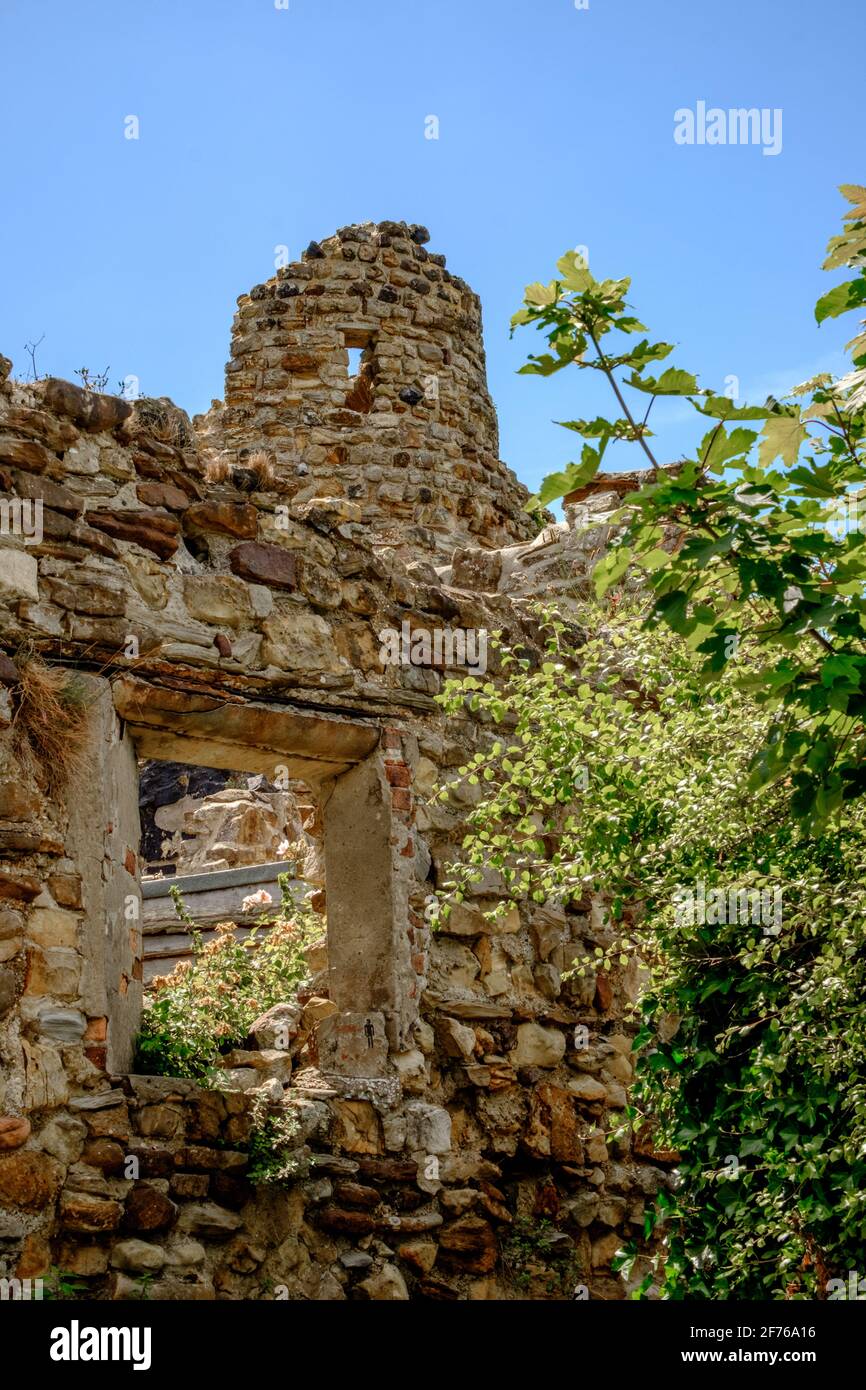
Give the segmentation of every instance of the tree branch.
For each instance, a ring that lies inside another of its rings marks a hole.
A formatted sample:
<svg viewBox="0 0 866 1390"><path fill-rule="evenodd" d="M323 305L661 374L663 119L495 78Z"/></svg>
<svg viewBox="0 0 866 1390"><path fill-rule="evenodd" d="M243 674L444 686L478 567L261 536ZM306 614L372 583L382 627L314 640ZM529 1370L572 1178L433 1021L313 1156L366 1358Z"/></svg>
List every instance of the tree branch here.
<svg viewBox="0 0 866 1390"><path fill-rule="evenodd" d="M634 431L638 441L656 472L660 471L660 466L646 443L641 430L641 426L637 425L625 400L608 361L592 329L587 328L587 332L597 353L601 367L607 377L625 416Z"/></svg>

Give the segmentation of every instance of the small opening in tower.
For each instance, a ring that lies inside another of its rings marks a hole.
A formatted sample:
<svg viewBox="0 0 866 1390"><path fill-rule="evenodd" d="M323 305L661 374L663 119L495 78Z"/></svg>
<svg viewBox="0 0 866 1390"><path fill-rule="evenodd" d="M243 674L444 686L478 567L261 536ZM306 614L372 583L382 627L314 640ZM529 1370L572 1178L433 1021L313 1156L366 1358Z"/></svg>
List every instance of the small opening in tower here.
<svg viewBox="0 0 866 1390"><path fill-rule="evenodd" d="M349 389L345 402L347 408L365 414L371 410L373 402L373 389L375 374L375 343L373 331L368 328L358 328L350 327L343 330L343 341L347 355L347 369Z"/></svg>

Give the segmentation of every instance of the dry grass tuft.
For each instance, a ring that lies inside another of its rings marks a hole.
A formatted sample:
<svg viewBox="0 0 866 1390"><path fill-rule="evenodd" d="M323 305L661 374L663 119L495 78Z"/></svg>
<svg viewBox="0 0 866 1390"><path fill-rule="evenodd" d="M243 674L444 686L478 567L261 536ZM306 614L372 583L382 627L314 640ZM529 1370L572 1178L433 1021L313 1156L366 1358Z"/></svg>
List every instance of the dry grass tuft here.
<svg viewBox="0 0 866 1390"><path fill-rule="evenodd" d="M18 656L17 663L20 679L13 692L16 706L13 722L13 746L18 760L44 774L50 792L59 792L84 765L88 736L89 711L86 687L68 670L48 666L35 654Z"/></svg>
<svg viewBox="0 0 866 1390"><path fill-rule="evenodd" d="M204 477L206 482L217 484L224 483L229 477L229 465L225 455L220 454L209 458L205 466Z"/></svg>
<svg viewBox="0 0 866 1390"><path fill-rule="evenodd" d="M255 450L243 462L243 467L255 475L258 485L258 489L264 491L268 490L274 486L275 480L274 466L270 456L265 450Z"/></svg>
<svg viewBox="0 0 866 1390"><path fill-rule="evenodd" d="M190 424L183 411L166 398L139 397L135 403L136 418L152 438L182 450L195 444L194 437Z"/></svg>

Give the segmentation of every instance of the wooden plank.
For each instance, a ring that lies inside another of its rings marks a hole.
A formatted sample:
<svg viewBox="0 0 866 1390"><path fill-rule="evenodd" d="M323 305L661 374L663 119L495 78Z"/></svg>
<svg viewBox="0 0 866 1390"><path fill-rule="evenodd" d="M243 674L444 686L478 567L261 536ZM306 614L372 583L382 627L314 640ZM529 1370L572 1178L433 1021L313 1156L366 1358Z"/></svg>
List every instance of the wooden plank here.
<svg viewBox="0 0 866 1390"><path fill-rule="evenodd" d="M202 891L210 889L249 884L259 884L266 881L276 881L278 875L288 869L288 862L279 860L250 866L241 866L233 869L205 871L198 873L174 876L146 878L142 880L142 892L145 899L155 897L167 897L170 886L179 886L182 892Z"/></svg>
<svg viewBox="0 0 866 1390"><path fill-rule="evenodd" d="M172 886L180 887L185 906L200 928L203 944L215 939L215 925L228 921L236 924L236 939L244 941L257 925L264 939L271 926L261 920L279 909L281 897L277 874L287 871L283 860L268 864L143 881L143 980L146 987L157 975L169 974L178 962L192 956L192 938L177 915L170 894ZM262 888L271 893L272 901L246 913L242 909L243 899ZM310 885L302 880L292 879L288 887L299 904L309 893Z"/></svg>
<svg viewBox="0 0 866 1390"><path fill-rule="evenodd" d="M198 925L206 928L228 920L252 926L261 916L272 915L280 906L281 894L279 885L275 878L260 880L255 884L241 884L201 891L189 887L181 889L184 905ZM157 896L144 896L142 916L142 929L145 936L167 931L177 930L182 927L168 890L173 880L161 880L166 885L165 892ZM242 906L244 898L263 889L270 893L272 901L245 913ZM310 890L310 885L300 880L292 879L289 886L294 899L300 904ZM213 881L218 875L208 874L200 877ZM185 876L186 881L194 880L195 876Z"/></svg>

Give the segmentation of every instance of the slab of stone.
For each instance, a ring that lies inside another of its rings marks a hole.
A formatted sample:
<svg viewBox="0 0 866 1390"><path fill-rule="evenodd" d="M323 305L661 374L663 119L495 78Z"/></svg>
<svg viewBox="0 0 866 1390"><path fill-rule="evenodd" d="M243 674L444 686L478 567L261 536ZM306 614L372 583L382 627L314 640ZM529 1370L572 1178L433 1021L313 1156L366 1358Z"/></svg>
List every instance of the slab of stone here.
<svg viewBox="0 0 866 1390"><path fill-rule="evenodd" d="M117 1089L88 1093L84 1095L72 1098L69 1103L72 1109L82 1111L96 1111L120 1105L125 1101L124 1091Z"/></svg>
<svg viewBox="0 0 866 1390"><path fill-rule="evenodd" d="M197 1204L190 1204L183 1207L178 1222L178 1229L189 1234L213 1238L231 1235L243 1226L243 1220L237 1213L223 1208L212 1202Z"/></svg>
<svg viewBox="0 0 866 1390"><path fill-rule="evenodd" d="M319 1020L316 1033L319 1061L323 1073L370 1078L383 1077L387 1070L388 1045L383 1014L377 1012L357 1013L346 1011L338 1013L332 1011Z"/></svg>
<svg viewBox="0 0 866 1390"><path fill-rule="evenodd" d="M420 1151L426 1154L435 1155L448 1153L451 1148L451 1116L445 1108L414 1100L407 1103L405 1108L407 1123L407 1148L412 1152Z"/></svg>
<svg viewBox="0 0 866 1390"><path fill-rule="evenodd" d="M38 603L38 567L36 558L25 551L5 546L0 546L0 599L8 601L26 600Z"/></svg>
<svg viewBox="0 0 866 1390"><path fill-rule="evenodd" d="M119 1227L123 1212L123 1209L119 1202L97 1195L80 1191L62 1193L60 1205L60 1221L64 1229L86 1233L97 1233L115 1230Z"/></svg>
<svg viewBox="0 0 866 1390"><path fill-rule="evenodd" d="M49 1008L40 1009L38 1017L40 1037L57 1042L72 1043L80 1041L84 1035L87 1025L87 1020L82 1012L75 1009Z"/></svg>
<svg viewBox="0 0 866 1390"><path fill-rule="evenodd" d="M534 1023L525 1023L518 1026L516 1047L510 1055L514 1065L518 1068L531 1066L554 1067L564 1058L566 1047L566 1036L557 1029L544 1027Z"/></svg>

